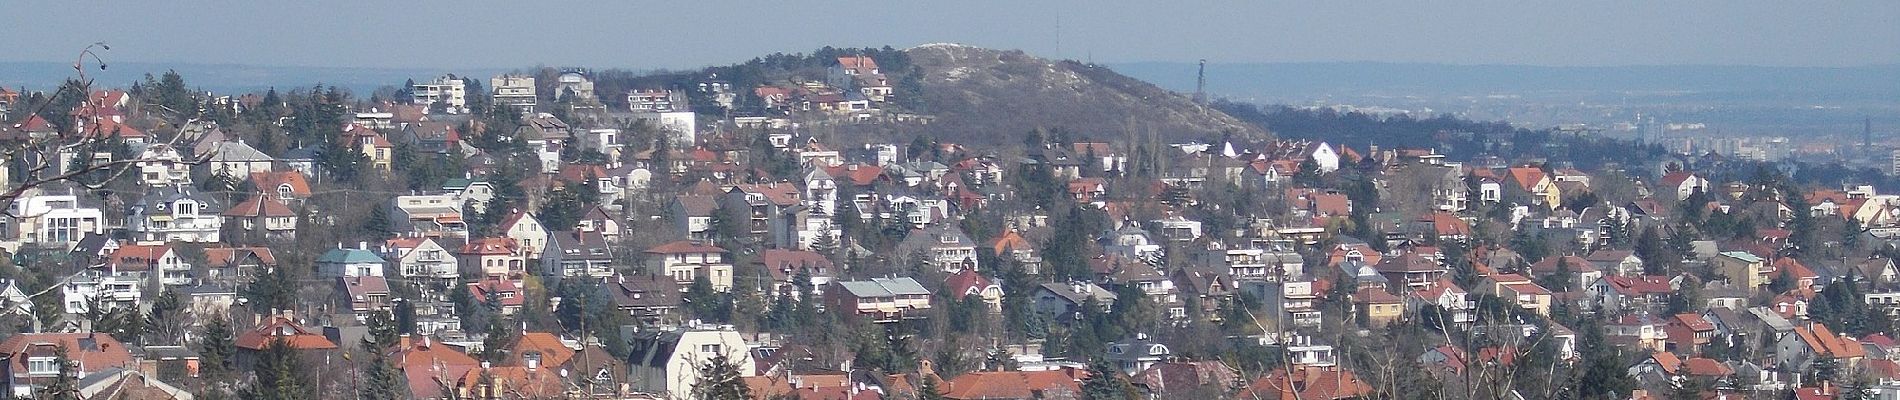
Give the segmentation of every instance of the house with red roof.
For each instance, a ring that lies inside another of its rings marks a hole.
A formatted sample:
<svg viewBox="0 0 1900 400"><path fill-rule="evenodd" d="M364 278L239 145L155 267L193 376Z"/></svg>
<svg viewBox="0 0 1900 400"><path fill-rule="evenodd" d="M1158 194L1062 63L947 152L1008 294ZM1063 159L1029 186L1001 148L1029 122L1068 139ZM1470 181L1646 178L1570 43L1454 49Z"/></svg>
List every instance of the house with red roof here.
<svg viewBox="0 0 1900 400"><path fill-rule="evenodd" d="M811 213L802 200L802 189L790 182L773 182L762 184L747 184L735 185L725 194L721 207L731 210L733 215L745 218L744 233L759 239L773 247L786 248L806 248L811 243L810 238L801 237L800 233Z"/></svg>
<svg viewBox="0 0 1900 400"><path fill-rule="evenodd" d="M1511 346L1488 346L1477 349L1477 355L1474 359L1471 354L1456 345L1446 344L1428 350L1418 358L1419 362L1429 367L1433 367L1451 376L1461 376L1466 368L1471 367L1474 361L1480 368L1496 366L1508 367L1514 364L1519 352L1518 348Z"/></svg>
<svg viewBox="0 0 1900 400"><path fill-rule="evenodd" d="M234 341L238 351L236 361L240 368L248 368L256 359L259 353L264 351L275 342L281 341L290 348L299 352L307 359L324 357L320 353L339 349L338 345L332 342L318 331L314 331L295 321L287 314L265 316L263 321L254 328L238 333Z"/></svg>
<svg viewBox="0 0 1900 400"><path fill-rule="evenodd" d="M951 379L943 385L945 398L957 400L1022 400L1045 399L1080 399L1082 395L1080 382L1086 377L1086 372L1072 369L1046 371L987 371L969 372Z"/></svg>
<svg viewBox="0 0 1900 400"><path fill-rule="evenodd" d="M9 397L30 398L35 395L35 391L56 380L60 371L57 360L62 347L77 376L73 379L84 379L89 375L113 369L131 369L137 367L136 361L126 346L109 334L99 333L18 333L0 341L0 361L7 365L6 373L0 376L0 384L5 384Z"/></svg>
<svg viewBox="0 0 1900 400"><path fill-rule="evenodd" d="M347 311L354 314L359 322L365 321L371 312L391 310L391 292L387 279L381 276L345 276L336 278L336 286L337 306L342 311Z"/></svg>
<svg viewBox="0 0 1900 400"><path fill-rule="evenodd" d="M1832 358L1844 368L1853 368L1861 362L1866 355L1864 347L1855 338L1836 334L1824 324L1807 321L1795 325L1792 335L1781 337L1776 344L1775 359L1787 365L1807 365L1817 358Z"/></svg>
<svg viewBox="0 0 1900 400"><path fill-rule="evenodd" d="M247 182L256 192L266 194L272 199L286 205L293 205L309 198L312 194L309 183L302 172L294 170L266 172L261 171L248 174Z"/></svg>
<svg viewBox="0 0 1900 400"><path fill-rule="evenodd" d="M1658 191L1673 194L1675 200L1680 201L1686 199L1694 193L1699 192L1709 193L1711 183L1706 179L1688 171L1677 171L1668 173L1661 177L1659 181Z"/></svg>
<svg viewBox="0 0 1900 400"><path fill-rule="evenodd" d="M1508 191L1524 196L1530 201L1530 205L1541 206L1548 210L1554 210L1561 205L1563 193L1551 178L1541 168L1533 167L1513 167L1506 170L1506 176L1510 184L1505 185Z"/></svg>
<svg viewBox="0 0 1900 400"><path fill-rule="evenodd" d="M1605 276L1585 288L1588 298L1607 311L1659 310L1667 304L1668 297L1674 293L1675 286L1667 276Z"/></svg>
<svg viewBox="0 0 1900 400"><path fill-rule="evenodd" d="M1386 291L1382 288L1366 287L1359 290L1352 295L1352 301L1357 309L1356 314L1363 315L1372 326L1381 327L1403 318L1405 313L1405 305L1403 299Z"/></svg>
<svg viewBox="0 0 1900 400"><path fill-rule="evenodd" d="M525 259L538 259L545 251L551 233L530 212L522 210L515 210L496 226L502 232L502 236L513 239L521 252L521 256Z"/></svg>
<svg viewBox="0 0 1900 400"><path fill-rule="evenodd" d="M499 309L503 315L513 315L523 307L526 296L517 281L502 276L490 275L475 282L471 282L466 284L472 298L479 302L490 305Z"/></svg>
<svg viewBox="0 0 1900 400"><path fill-rule="evenodd" d="M824 289L840 271L831 259L822 254L813 251L781 249L764 249L754 263L768 273L775 284L767 290L773 295L787 293L796 298L799 291L795 282L801 273L808 277L814 294L821 296Z"/></svg>
<svg viewBox="0 0 1900 400"><path fill-rule="evenodd" d="M992 280L970 269L966 269L946 277L944 284L948 294L955 300L961 301L970 296L976 296L989 306L991 312L1000 312L1001 308L1003 293L1002 287Z"/></svg>
<svg viewBox="0 0 1900 400"><path fill-rule="evenodd" d="M482 276L505 276L514 277L528 272L527 258L524 251L515 238L506 237L470 238L456 254L459 267L467 274L474 274Z"/></svg>
<svg viewBox="0 0 1900 400"><path fill-rule="evenodd" d="M404 335L394 347L390 349L388 358L402 373L406 379L410 395L416 398L431 399L448 397L446 390L453 388L455 382L468 371L480 368L480 361L464 353L457 351L455 347L443 344L425 335Z"/></svg>
<svg viewBox="0 0 1900 400"><path fill-rule="evenodd" d="M274 241L288 240L294 238L296 232L298 219L296 213L279 201L265 197L261 192L252 195L242 202L227 209L223 212L226 237L251 242Z"/></svg>
<svg viewBox="0 0 1900 400"><path fill-rule="evenodd" d="M1408 310L1412 312L1427 312L1436 314L1441 310L1445 313L1440 320L1458 323L1469 323L1475 321L1476 302L1468 291L1448 279L1442 278L1424 287L1407 292L1405 300Z"/></svg>
<svg viewBox="0 0 1900 400"><path fill-rule="evenodd" d="M1337 400L1361 398L1368 398L1374 394L1372 387L1367 383L1359 379L1351 370L1338 366L1296 366L1291 368L1279 368L1245 385L1236 397L1244 399L1297 400Z"/></svg>
<svg viewBox="0 0 1900 400"><path fill-rule="evenodd" d="M361 152L372 168L386 172L390 171L393 159L394 146L382 132L357 124L351 124L344 127L343 131L338 137L340 142L338 145Z"/></svg>

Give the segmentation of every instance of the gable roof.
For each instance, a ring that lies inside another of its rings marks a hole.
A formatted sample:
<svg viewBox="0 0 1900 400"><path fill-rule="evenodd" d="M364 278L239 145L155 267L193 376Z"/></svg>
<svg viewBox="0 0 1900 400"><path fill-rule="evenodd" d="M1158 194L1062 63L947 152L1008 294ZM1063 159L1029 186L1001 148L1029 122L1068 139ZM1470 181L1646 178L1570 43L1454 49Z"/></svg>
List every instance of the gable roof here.
<svg viewBox="0 0 1900 400"><path fill-rule="evenodd" d="M253 172L249 175L249 179L257 192L276 194L279 187L288 186L293 197L300 198L307 198L312 195L309 183L306 178L300 171L294 170L271 172Z"/></svg>
<svg viewBox="0 0 1900 400"><path fill-rule="evenodd" d="M1081 393L1079 379L1080 371L1062 370L1053 371L1027 371L971 372L956 377L946 382L944 394L946 398L964 400L987 399L1017 399L1078 397Z"/></svg>
<svg viewBox="0 0 1900 400"><path fill-rule="evenodd" d="M282 337L292 349L305 350L335 349L339 347L320 334L314 333L286 317L280 316L270 316L266 322L256 328L242 332L235 338L235 343L238 348L248 350L263 350L274 340Z"/></svg>

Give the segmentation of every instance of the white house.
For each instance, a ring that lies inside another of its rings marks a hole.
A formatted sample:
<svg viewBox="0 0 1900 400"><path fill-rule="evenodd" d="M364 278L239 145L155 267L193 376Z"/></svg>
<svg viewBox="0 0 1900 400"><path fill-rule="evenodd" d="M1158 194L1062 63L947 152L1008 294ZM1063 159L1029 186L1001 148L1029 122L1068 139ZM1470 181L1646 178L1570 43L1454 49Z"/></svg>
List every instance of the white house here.
<svg viewBox="0 0 1900 400"><path fill-rule="evenodd" d="M153 189L128 209L127 227L134 237L143 242L173 242L214 243L219 242L223 219L220 208L211 198L197 194L190 186Z"/></svg>
<svg viewBox="0 0 1900 400"><path fill-rule="evenodd" d="M461 277L455 255L434 238L426 237L400 237L387 240L381 250L380 257L390 262L390 267L403 278L413 280L433 280L448 284Z"/></svg>
<svg viewBox="0 0 1900 400"><path fill-rule="evenodd" d="M367 243L355 248L340 248L327 251L317 259L316 264L319 278L330 279L341 277L384 276L384 268L386 261L367 248Z"/></svg>
<svg viewBox="0 0 1900 400"><path fill-rule="evenodd" d="M725 356L731 364L736 366L741 377L753 377L757 373L750 349L741 335L730 327L690 326L654 332L645 332L632 340L629 374L634 391L658 395L664 398L688 398L699 377L699 372L707 361L719 356Z"/></svg>
<svg viewBox="0 0 1900 400"><path fill-rule="evenodd" d="M80 197L72 194L41 193L34 191L14 200L4 222L4 231L0 233L8 243L7 247L16 251L21 243L66 248L89 234L102 234L106 225L103 212L99 208L82 205Z"/></svg>
<svg viewBox="0 0 1900 400"><path fill-rule="evenodd" d="M191 164L185 162L183 154L179 150L168 144L162 143L156 143L145 146L140 152L138 164L141 182L148 187L159 187L179 185L188 185L192 182L190 172Z"/></svg>
<svg viewBox="0 0 1900 400"><path fill-rule="evenodd" d="M466 94L466 84L462 79L452 74L447 74L428 82L416 83L412 88L414 103L432 107L441 102L450 114L459 114L467 111Z"/></svg>

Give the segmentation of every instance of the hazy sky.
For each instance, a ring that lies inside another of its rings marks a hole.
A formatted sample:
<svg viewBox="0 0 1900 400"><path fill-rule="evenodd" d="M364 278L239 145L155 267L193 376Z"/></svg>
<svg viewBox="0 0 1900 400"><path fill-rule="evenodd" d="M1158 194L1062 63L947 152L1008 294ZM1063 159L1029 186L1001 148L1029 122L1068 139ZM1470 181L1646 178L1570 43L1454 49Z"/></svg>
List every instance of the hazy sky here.
<svg viewBox="0 0 1900 400"><path fill-rule="evenodd" d="M945 42L1027 50L1033 54L1102 62L1187 61L1203 58L1216 62L1374 61L1468 64L1600 65L1729 64L1790 66L1845 66L1900 63L1900 3L1893 0L1533 0L1081 1L649 1L558 2L477 0L440 2L338 0L309 2L179 0L158 2L80 1L10 1L0 12L0 36L7 39L0 61L68 61L89 42L104 41L112 46L107 61L222 63L263 65L463 68L543 65L642 68L687 67L739 61L774 51L803 52L821 46L910 45Z"/></svg>

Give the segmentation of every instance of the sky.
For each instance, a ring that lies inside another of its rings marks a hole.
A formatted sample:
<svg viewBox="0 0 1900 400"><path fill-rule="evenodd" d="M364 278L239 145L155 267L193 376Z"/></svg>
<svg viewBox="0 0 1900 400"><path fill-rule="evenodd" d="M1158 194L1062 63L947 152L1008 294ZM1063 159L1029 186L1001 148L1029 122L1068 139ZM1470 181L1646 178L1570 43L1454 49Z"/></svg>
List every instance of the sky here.
<svg viewBox="0 0 1900 400"><path fill-rule="evenodd" d="M71 61L88 43L106 42L106 61L289 66L409 68L509 68L541 65L640 69L693 67L737 62L772 52L804 52L822 46L908 46L944 42L1027 51L1035 55L1109 63L1160 61L1242 63L1358 61L1566 66L1671 65L1848 66L1900 64L1900 2L1889 0L1547 0L1137 1L1115 0L1001 1L621 1L400 1L242 2L199 0L117 3L112 1L9 2L0 12L0 37L8 38L0 61Z"/></svg>

